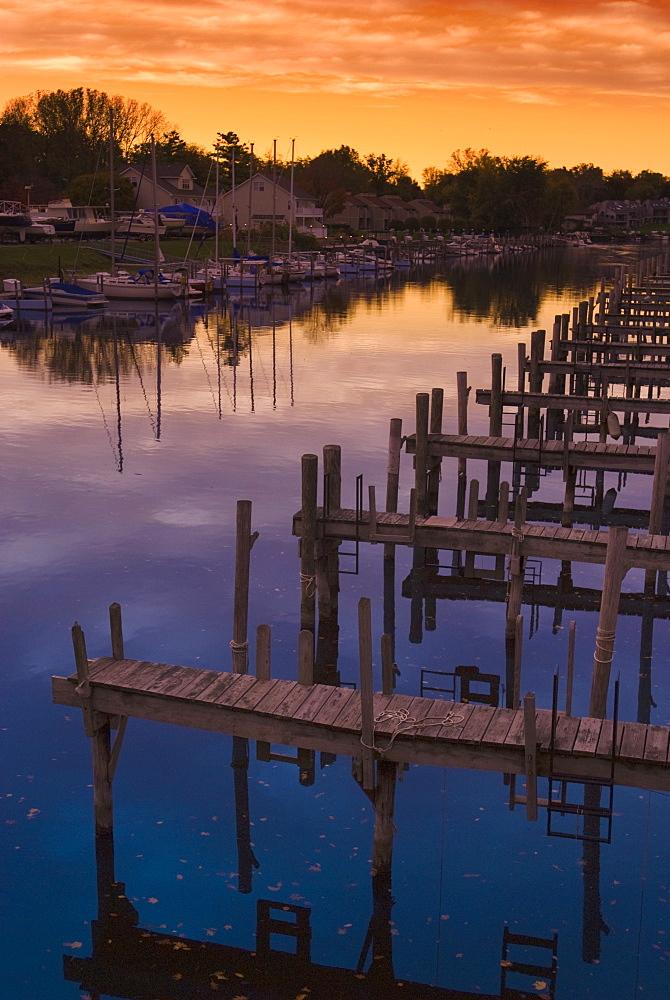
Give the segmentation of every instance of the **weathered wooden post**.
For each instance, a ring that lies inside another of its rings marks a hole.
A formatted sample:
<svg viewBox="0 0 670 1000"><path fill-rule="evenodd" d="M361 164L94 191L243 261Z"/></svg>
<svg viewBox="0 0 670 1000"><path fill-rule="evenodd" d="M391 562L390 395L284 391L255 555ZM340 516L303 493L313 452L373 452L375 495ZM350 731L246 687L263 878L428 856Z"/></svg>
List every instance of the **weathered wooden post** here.
<svg viewBox="0 0 670 1000"><path fill-rule="evenodd" d="M299 632L298 641L298 683L308 686L313 685L314 659L313 634L309 629L304 629Z"/></svg>
<svg viewBox="0 0 670 1000"><path fill-rule="evenodd" d="M386 512L397 512L399 486L400 458L402 444L402 420L398 418L392 418L390 422L387 470L386 502L385 507Z"/></svg>
<svg viewBox="0 0 670 1000"><path fill-rule="evenodd" d="M109 606L112 657L119 660L124 659L124 644L122 626L121 606L117 603L114 603Z"/></svg>
<svg viewBox="0 0 670 1000"><path fill-rule="evenodd" d="M93 784L95 829L96 835L108 834L112 832L113 826L112 784L110 773L111 737L109 715L95 712L91 704L91 693L88 662L84 632L76 622L72 629L72 637L78 681L77 691L82 701L82 712L85 732L92 742Z"/></svg>
<svg viewBox="0 0 670 1000"><path fill-rule="evenodd" d="M521 608L524 578L524 561L521 551L521 544L523 540L523 529L526 520L527 498L527 490L524 486L517 496L515 504L515 521L509 557L509 570L510 574L507 604L506 631L508 635L514 634L515 624Z"/></svg>
<svg viewBox="0 0 670 1000"><path fill-rule="evenodd" d="M668 473L670 458L670 433L667 429L658 432L656 447L652 494L650 506L649 534L661 534L664 503L667 489Z"/></svg>
<svg viewBox="0 0 670 1000"><path fill-rule="evenodd" d="M417 508L418 514L424 517L427 513L427 474L428 452L429 402L429 394L419 392L416 396L416 438L415 461L415 481Z"/></svg>
<svg viewBox="0 0 670 1000"><path fill-rule="evenodd" d="M565 705L565 716L571 716L572 712L572 704L574 676L575 643L576 635L576 623L573 619L569 624L567 667L566 694Z"/></svg>
<svg viewBox="0 0 670 1000"><path fill-rule="evenodd" d="M436 515L438 511L441 464L442 459L438 456L430 456L428 461L427 509L429 514ZM430 419L430 434L442 434L443 403L444 391L440 388L433 388L431 394Z"/></svg>
<svg viewBox="0 0 670 1000"><path fill-rule="evenodd" d="M538 817L537 790L537 743L535 697L534 693L530 692L524 696L524 740L526 775L526 818L530 821L536 821Z"/></svg>
<svg viewBox="0 0 670 1000"><path fill-rule="evenodd" d="M230 644L231 648L233 672L240 674L246 673L248 666L248 641L247 637L250 560L251 549L259 533L251 534L251 515L252 505L250 500L240 500L237 504L235 582L233 625L233 637Z"/></svg>
<svg viewBox="0 0 670 1000"><path fill-rule="evenodd" d="M542 364L544 359L545 337L547 333L543 330L532 331L531 338L530 371L529 380L529 392L538 394L542 392L543 378ZM536 407L528 407L528 413L527 424L528 428L527 433L529 439L538 439L540 435L540 409Z"/></svg>
<svg viewBox="0 0 670 1000"><path fill-rule="evenodd" d="M457 433L461 436L468 436L468 425L467 414L469 390L467 383L467 372L457 372ZM467 462L465 458L459 458L457 468L458 481L457 486L457 495L456 514L460 519L464 514L466 484Z"/></svg>
<svg viewBox="0 0 670 1000"><path fill-rule="evenodd" d="M498 503L495 520L503 524L507 524L509 508L509 483L505 481L500 483ZM495 578L500 580L504 579L505 567L505 553L495 556Z"/></svg>
<svg viewBox="0 0 670 1000"><path fill-rule="evenodd" d="M479 481L473 478L470 482L468 505L468 520L478 520L479 491ZM474 551L467 551L465 555L464 573L466 577L472 578L474 575L474 569L475 555Z"/></svg>
<svg viewBox="0 0 670 1000"><path fill-rule="evenodd" d="M599 621L597 628L589 712L590 717L605 718L607 709L607 698L619 603L622 582L627 570L626 559L626 552L628 529L622 526L614 526L609 529Z"/></svg>
<svg viewBox="0 0 670 1000"><path fill-rule="evenodd" d="M402 420L398 418L392 418L390 422L388 450L386 496L385 509L387 513L397 512L400 474L400 459L402 444ZM393 648L395 633L395 545L391 543L384 543L383 571L384 579L384 600L383 604L384 626L384 632L390 637Z"/></svg>
<svg viewBox="0 0 670 1000"><path fill-rule="evenodd" d="M255 673L257 681L266 681L271 679L271 627L266 624L260 624L256 630L256 668Z"/></svg>
<svg viewBox="0 0 670 1000"><path fill-rule="evenodd" d="M382 676L382 694L391 695L395 687L395 677L397 670L394 660L393 640L391 635L384 633L381 638L381 654Z"/></svg>
<svg viewBox="0 0 670 1000"><path fill-rule="evenodd" d="M502 355L495 353L491 355L492 376L491 391L489 411L489 436L496 437L501 436L502 432L503 400Z"/></svg>
<svg viewBox="0 0 670 1000"><path fill-rule="evenodd" d="M362 781L364 790L372 790L375 786L375 773L373 752L374 738L373 680L371 604L368 597L359 599L358 610L360 684L361 709Z"/></svg>
<svg viewBox="0 0 670 1000"><path fill-rule="evenodd" d="M315 560L316 528L318 459L316 455L307 454L302 456L302 533L300 543L301 569L300 573L301 591L301 630L307 629L314 633L316 620L316 564Z"/></svg>

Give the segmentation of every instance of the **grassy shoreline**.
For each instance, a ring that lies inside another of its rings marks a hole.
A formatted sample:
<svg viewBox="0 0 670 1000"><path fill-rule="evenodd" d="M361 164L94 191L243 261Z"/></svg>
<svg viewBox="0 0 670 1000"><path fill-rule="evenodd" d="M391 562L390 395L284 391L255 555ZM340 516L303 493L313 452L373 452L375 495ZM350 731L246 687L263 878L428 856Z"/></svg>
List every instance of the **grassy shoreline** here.
<svg viewBox="0 0 670 1000"><path fill-rule="evenodd" d="M61 271L68 277L72 271L80 276L100 270L108 270L110 265L110 241L103 241L75 243L62 241L53 243L0 245L0 281L6 278L19 279L24 285L41 284L45 278L55 276ZM203 242L197 237L191 242L187 237L161 241L161 250L167 262L178 262L187 259L203 260L214 255L214 243L211 238ZM124 247L128 256L145 260L151 264L154 258L154 241L130 241L126 244L119 238L116 242L117 263L131 272L142 265L133 261L121 261L121 254ZM231 253L231 248L222 241L219 248L221 257Z"/></svg>

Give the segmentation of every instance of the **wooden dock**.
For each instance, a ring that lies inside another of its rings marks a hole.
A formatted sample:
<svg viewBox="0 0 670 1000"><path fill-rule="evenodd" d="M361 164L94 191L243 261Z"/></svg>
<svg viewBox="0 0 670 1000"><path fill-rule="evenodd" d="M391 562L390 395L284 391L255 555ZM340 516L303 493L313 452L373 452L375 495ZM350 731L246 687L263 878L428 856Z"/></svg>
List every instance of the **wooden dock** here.
<svg viewBox="0 0 670 1000"><path fill-rule="evenodd" d="M510 522L429 515L412 518L411 514L377 512L372 521L368 510L342 509L334 510L325 515L322 508L317 508L317 519L323 539L342 541L381 542L447 550L475 552L482 555L501 555L510 553L515 543L524 555L536 558L550 558L572 562L605 563L610 532L548 525L525 524L521 532ZM665 535L628 534L623 562L625 569L670 570L670 537ZM294 517L294 534L302 536L302 516L299 511Z"/></svg>
<svg viewBox="0 0 670 1000"><path fill-rule="evenodd" d="M656 448L645 445L626 445L607 443L564 441L516 438L485 435L429 434L427 438L428 455L437 458L447 457L498 462L533 464L552 469L563 469L567 468L648 474L654 474ZM407 453L416 454L416 435L409 435L406 443Z"/></svg>
<svg viewBox="0 0 670 1000"><path fill-rule="evenodd" d="M104 658L89 661L87 694L82 697L77 676L52 678L53 702L108 717L120 716L152 720L273 743L357 757L366 752L361 743L362 719L360 693L351 689L279 679L259 682L253 675L218 672L153 662ZM486 770L511 774L526 774L524 739L524 710L456 703L446 700L374 693L374 746L383 750L383 758L393 762ZM623 721L619 723L614 775L615 784L670 791L670 728ZM571 717L560 716L553 750L555 765L565 774L586 780L607 780L611 772L612 720ZM548 775L552 712L540 709L536 710L537 774ZM408 711L418 727L399 732L397 711Z"/></svg>

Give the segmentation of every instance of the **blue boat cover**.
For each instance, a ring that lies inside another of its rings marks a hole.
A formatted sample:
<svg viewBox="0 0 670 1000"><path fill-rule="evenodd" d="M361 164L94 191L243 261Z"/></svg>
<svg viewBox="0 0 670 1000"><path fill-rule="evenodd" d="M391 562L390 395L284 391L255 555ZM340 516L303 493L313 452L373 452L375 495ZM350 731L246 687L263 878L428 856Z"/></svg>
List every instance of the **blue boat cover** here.
<svg viewBox="0 0 670 1000"><path fill-rule="evenodd" d="M168 216L182 218L193 225L201 226L215 231L215 223L213 217L208 213L204 211L186 203L178 203L178 204L158 208L158 212Z"/></svg>

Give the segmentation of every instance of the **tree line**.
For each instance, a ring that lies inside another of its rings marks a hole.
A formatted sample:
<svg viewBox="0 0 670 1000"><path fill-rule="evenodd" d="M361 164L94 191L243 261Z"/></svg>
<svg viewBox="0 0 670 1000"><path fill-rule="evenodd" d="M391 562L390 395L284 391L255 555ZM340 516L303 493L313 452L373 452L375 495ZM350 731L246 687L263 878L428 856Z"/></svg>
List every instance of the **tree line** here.
<svg viewBox="0 0 670 1000"><path fill-rule="evenodd" d="M71 90L40 91L8 101L0 115L0 198L26 202L26 188L30 187L32 204L69 196L75 203L105 205L108 200L110 120L113 120L113 155L115 163L147 164L153 137L159 162L177 161L188 163L200 185L213 187L218 173L220 191L231 187L233 168L238 182L247 178L251 168L286 178L290 164L268 151L259 156L232 131L216 133L210 150L186 141L163 113L144 103L80 86ZM670 178L647 169L635 174L623 168L607 173L593 163L552 169L540 156L498 156L485 149L456 150L444 166L423 169L421 184L413 179L405 162L382 153L361 154L347 144L296 160L293 166L296 183L313 196L328 218L341 210L347 193L395 194L406 201L422 196L450 209L454 228L490 229L500 231L528 228L557 229L565 216L580 213L596 201L608 199L653 199L670 196ZM119 178L115 184L119 207L132 208L133 190Z"/></svg>

